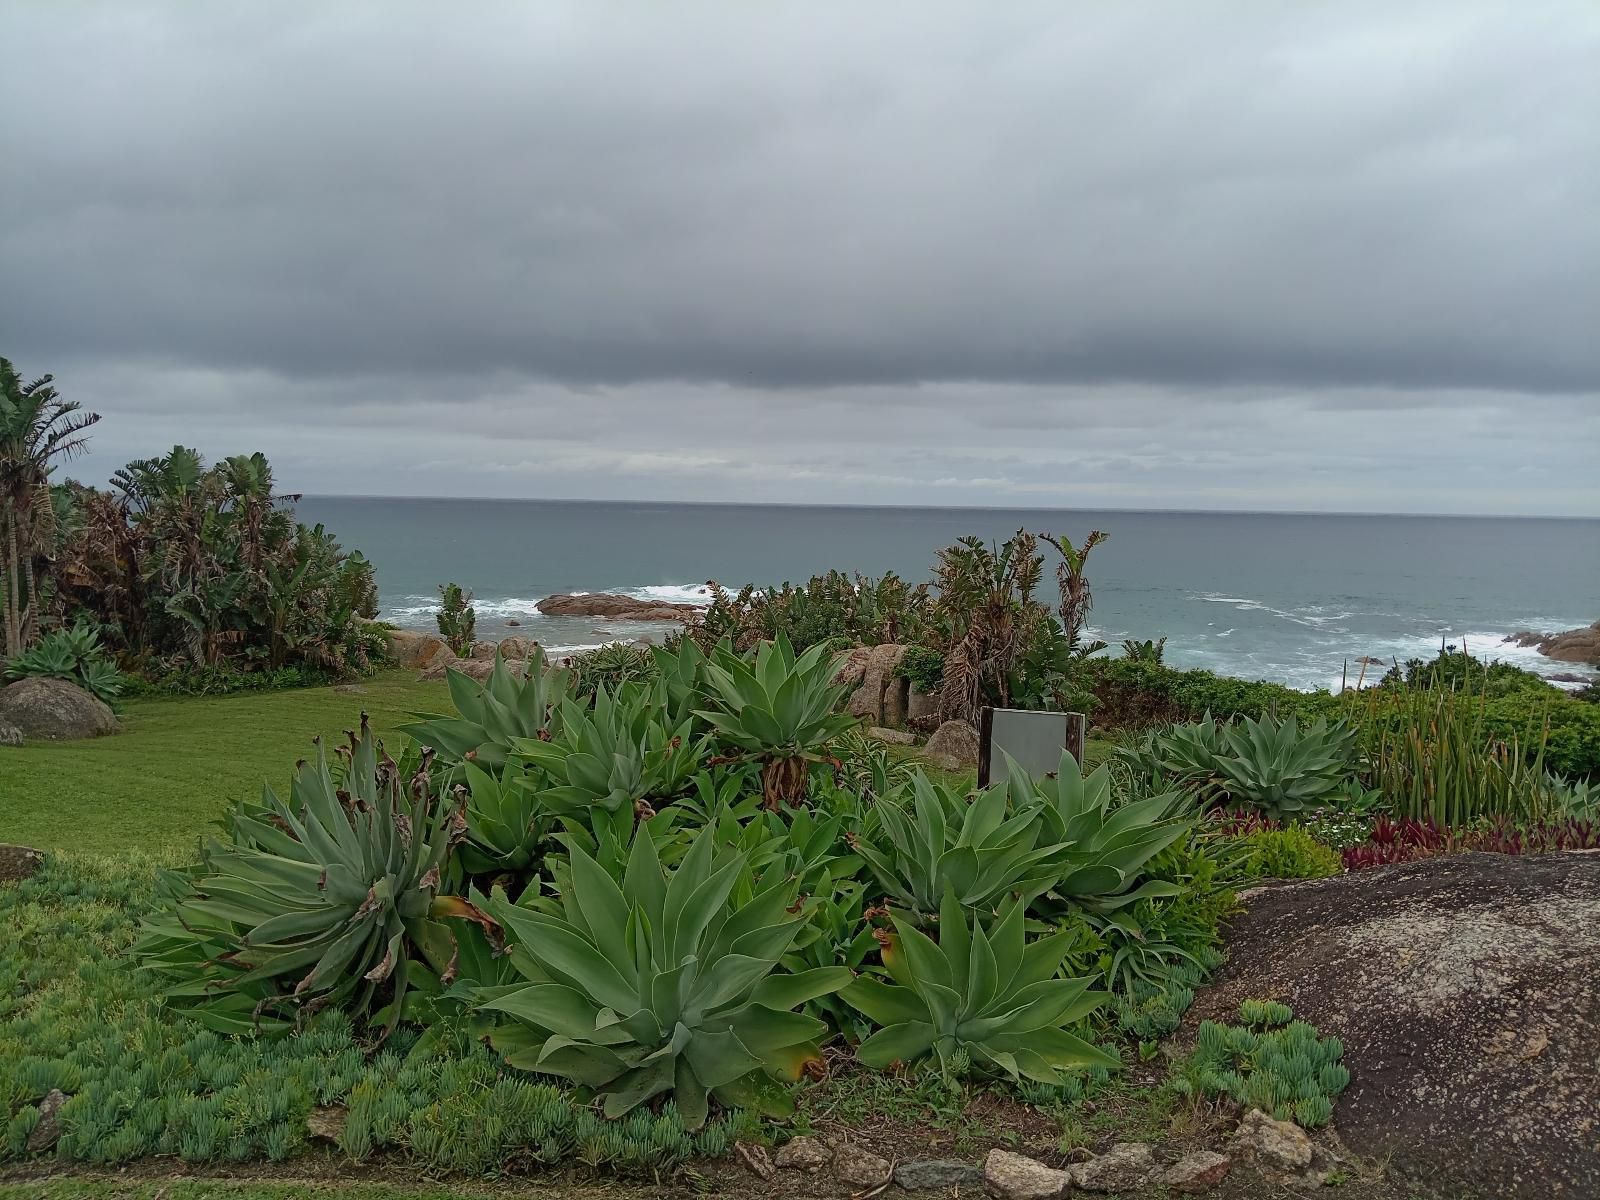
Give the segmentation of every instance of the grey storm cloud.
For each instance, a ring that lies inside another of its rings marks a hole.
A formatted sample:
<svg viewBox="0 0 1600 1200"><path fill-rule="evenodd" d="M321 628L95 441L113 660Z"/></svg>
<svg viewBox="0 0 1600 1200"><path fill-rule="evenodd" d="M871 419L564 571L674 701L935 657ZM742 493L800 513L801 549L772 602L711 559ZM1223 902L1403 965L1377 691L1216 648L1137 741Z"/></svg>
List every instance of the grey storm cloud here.
<svg viewBox="0 0 1600 1200"><path fill-rule="evenodd" d="M1600 220L1600 8L1591 3L1022 3L480 3L81 3L17 0L1 9L0 353L78 385L74 395L141 414L139 433L110 435L118 450L198 429L280 447L314 485L351 491L283 426L291 417L357 425L422 412L459 425L410 477L478 461L486 478L602 469L668 484L686 469L807 484L819 439L796 426L847 421L903 442L910 421L928 443L896 467L838 465L838 480L880 479L916 499L1059 489L1027 433L1050 430L1057 465L1096 455L1125 474L1220 472L1284 437L1342 416L1352 463L1386 438L1426 460L1444 453L1427 431L1442 422L1466 453L1522 413L1600 435ZM1555 507L1590 512L1600 501L1568 475L1562 448ZM396 429L375 457L417 463L418 448ZM1266 500L1324 499L1261 478ZM543 432L532 459L513 448L532 422Z"/></svg>

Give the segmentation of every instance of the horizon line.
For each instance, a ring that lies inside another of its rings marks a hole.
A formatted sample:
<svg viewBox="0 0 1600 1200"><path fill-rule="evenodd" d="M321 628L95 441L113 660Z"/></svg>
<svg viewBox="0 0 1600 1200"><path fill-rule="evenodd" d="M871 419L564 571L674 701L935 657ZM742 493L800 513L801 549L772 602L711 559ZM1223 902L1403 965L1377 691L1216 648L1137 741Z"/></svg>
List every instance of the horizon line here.
<svg viewBox="0 0 1600 1200"><path fill-rule="evenodd" d="M452 503L522 503L627 506L714 507L826 509L862 509L904 511L1087 513L1157 515L1302 516L1352 517L1373 518L1398 517L1437 519L1499 520L1600 521L1600 514L1592 516L1549 514L1467 513L1386 510L1380 511L1297 509L1116 507L1102 506L1054 507L1034 505L852 503L817 501L638 499L597 499L577 497L501 497L312 492L287 493L302 499L326 499L442 501Z"/></svg>

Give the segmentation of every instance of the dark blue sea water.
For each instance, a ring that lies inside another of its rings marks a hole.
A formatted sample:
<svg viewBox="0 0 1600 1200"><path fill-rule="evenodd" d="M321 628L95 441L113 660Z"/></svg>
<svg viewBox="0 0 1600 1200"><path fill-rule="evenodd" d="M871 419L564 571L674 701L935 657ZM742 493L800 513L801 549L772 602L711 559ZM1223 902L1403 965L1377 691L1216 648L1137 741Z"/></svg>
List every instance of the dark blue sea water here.
<svg viewBox="0 0 1600 1200"><path fill-rule="evenodd" d="M692 601L709 578L731 587L798 581L829 567L878 575L891 568L913 583L927 578L937 550L965 533L1001 540L1020 527L1080 538L1094 527L1112 535L1090 559L1093 633L1115 644L1125 637L1168 637L1167 662L1306 687L1337 685L1346 659L1427 655L1444 639L1541 669L1560 670L1534 653L1497 644L1504 633L1527 628L1571 628L1600 618L1600 520L1560 519L835 507L307 497L299 504L302 519L322 522L376 563L386 616L400 624L431 626L439 583L452 579L475 591L480 632L498 636L511 618L553 650L594 645L639 631L586 619L540 617L534 602L555 592L610 591ZM1053 563L1047 562L1046 582L1053 593Z"/></svg>

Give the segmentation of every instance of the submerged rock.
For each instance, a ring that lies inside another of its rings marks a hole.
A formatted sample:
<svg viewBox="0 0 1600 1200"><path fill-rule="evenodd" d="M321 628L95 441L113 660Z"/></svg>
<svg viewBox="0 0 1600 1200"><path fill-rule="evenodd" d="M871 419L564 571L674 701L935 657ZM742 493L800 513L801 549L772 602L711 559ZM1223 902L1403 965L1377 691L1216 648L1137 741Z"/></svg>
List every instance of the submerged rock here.
<svg viewBox="0 0 1600 1200"><path fill-rule="evenodd" d="M1585 664L1600 667L1600 620L1588 627L1554 633L1526 631L1509 635L1504 641L1519 646L1536 648L1542 655L1556 661Z"/></svg>
<svg viewBox="0 0 1600 1200"><path fill-rule="evenodd" d="M1233 1021L1242 999L1270 997L1284 1002L1325 1036L1341 1037L1352 1083L1336 1103L1335 1120L1344 1143L1362 1156L1388 1159L1392 1169L1450 1194L1515 1197L1600 1196L1600 973L1600 854L1461 854L1257 891L1227 933L1228 960L1215 985L1201 994L1190 1016Z"/></svg>
<svg viewBox="0 0 1600 1200"><path fill-rule="evenodd" d="M16 728L24 740L58 741L86 739L115 733L120 729L115 714L105 703L75 684L60 679L28 677L0 689L0 726Z"/></svg>
<svg viewBox="0 0 1600 1200"><path fill-rule="evenodd" d="M552 616L593 617L617 620L646 621L666 620L687 622L696 619L704 611L702 607L692 604L645 599L619 594L594 593L590 594L559 594L542 599L536 606L541 613Z"/></svg>

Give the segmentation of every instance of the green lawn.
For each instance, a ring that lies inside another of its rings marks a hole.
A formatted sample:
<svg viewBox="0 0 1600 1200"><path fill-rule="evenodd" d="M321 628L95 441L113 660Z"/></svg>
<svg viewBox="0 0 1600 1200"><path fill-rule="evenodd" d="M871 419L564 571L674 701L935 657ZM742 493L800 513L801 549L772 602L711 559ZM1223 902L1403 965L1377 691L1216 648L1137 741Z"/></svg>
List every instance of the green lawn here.
<svg viewBox="0 0 1600 1200"><path fill-rule="evenodd" d="M283 788L297 759L311 755L314 734L337 743L365 709L379 733L390 731L413 711L453 711L443 682L417 683L410 672L392 671L358 684L359 695L327 687L210 698L149 699L128 702L120 735L83 742L0 749L0 840L44 849L112 853L138 848L160 858L183 857L203 831L236 797L258 795L264 781Z"/></svg>

